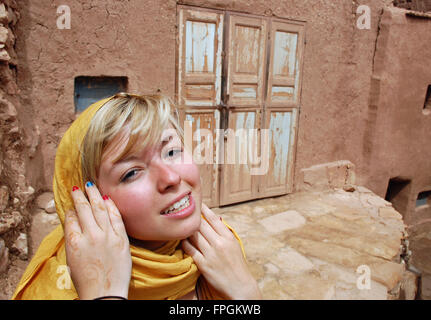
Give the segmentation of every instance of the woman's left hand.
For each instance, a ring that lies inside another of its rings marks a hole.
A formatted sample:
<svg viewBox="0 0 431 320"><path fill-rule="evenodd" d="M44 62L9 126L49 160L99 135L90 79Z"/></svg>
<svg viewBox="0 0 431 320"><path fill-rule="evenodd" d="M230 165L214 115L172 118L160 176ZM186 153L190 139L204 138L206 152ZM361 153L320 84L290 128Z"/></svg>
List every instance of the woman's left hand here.
<svg viewBox="0 0 431 320"><path fill-rule="evenodd" d="M208 221L201 219L200 229L187 239L183 240L182 245L185 252L191 256L207 281L220 293L228 299L237 300L253 300L262 298L256 281L251 274L249 270L240 246L237 240L232 233L215 213L202 203L202 211L204 216Z"/></svg>

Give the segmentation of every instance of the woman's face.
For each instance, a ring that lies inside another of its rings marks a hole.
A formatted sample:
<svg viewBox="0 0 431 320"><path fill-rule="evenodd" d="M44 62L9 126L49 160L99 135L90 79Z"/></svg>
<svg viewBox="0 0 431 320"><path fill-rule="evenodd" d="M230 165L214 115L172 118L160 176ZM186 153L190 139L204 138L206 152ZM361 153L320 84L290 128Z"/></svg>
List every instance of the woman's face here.
<svg viewBox="0 0 431 320"><path fill-rule="evenodd" d="M175 130L171 128L164 131L160 145L144 150L139 150L114 164L113 160L120 154L127 144L129 131L126 127L110 142L102 156L101 165L99 169L98 186L101 194L110 196L119 210L129 236L142 241L147 248L156 247L165 241L187 238L199 228L201 216L201 189L199 169L193 162L190 154L184 150L182 143Z"/></svg>

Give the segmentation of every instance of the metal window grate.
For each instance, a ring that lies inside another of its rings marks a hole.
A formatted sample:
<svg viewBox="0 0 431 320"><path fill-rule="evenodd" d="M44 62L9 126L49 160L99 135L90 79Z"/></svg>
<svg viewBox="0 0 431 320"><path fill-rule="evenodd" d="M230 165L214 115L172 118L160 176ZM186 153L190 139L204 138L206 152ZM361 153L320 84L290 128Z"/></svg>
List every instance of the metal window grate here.
<svg viewBox="0 0 431 320"><path fill-rule="evenodd" d="M89 106L93 103L104 98L111 96L119 92L127 91L127 85L128 81L127 77L98 77L80 76L75 78L74 95L75 112L79 113L85 110Z"/></svg>

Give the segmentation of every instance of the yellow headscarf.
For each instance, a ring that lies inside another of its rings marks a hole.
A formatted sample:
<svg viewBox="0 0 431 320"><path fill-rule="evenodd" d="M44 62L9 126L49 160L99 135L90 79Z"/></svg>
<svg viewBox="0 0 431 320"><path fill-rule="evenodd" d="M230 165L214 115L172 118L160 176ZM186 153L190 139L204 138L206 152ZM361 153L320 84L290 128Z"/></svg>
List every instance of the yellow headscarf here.
<svg viewBox="0 0 431 320"><path fill-rule="evenodd" d="M94 115L111 97L94 103L77 118L63 136L56 153L53 186L56 207L61 223L58 227L45 237L26 269L17 287L12 299L79 299L72 282L69 287L64 281L64 273L66 269L66 258L63 227L65 212L74 208L71 192L73 186L78 186L84 191L81 167L80 147ZM129 299L177 299L194 290L200 273L192 258L184 253L180 245L180 240L167 242L163 247L153 251L131 245L132 267L132 274L129 289ZM204 279L199 280L201 299L223 299ZM244 255L244 250L240 239L234 230L227 225L238 240Z"/></svg>

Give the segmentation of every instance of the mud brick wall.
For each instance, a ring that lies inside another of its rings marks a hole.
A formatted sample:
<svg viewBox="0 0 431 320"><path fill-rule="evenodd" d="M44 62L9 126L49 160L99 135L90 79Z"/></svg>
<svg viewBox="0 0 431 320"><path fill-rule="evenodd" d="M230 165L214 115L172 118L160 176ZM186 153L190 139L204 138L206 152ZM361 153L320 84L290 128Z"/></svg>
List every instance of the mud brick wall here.
<svg viewBox="0 0 431 320"><path fill-rule="evenodd" d="M28 256L27 235L30 222L29 207L32 201L36 190L29 184L28 171L38 171L31 168L31 163L36 157L38 142L38 133L32 124L23 122L20 115L26 107L22 105L19 95L20 91L17 84L17 74L19 66L17 55L15 50L16 38L15 32L20 15L17 9L17 3L13 0L0 0L0 274L6 272L12 261L18 257L25 260Z"/></svg>

